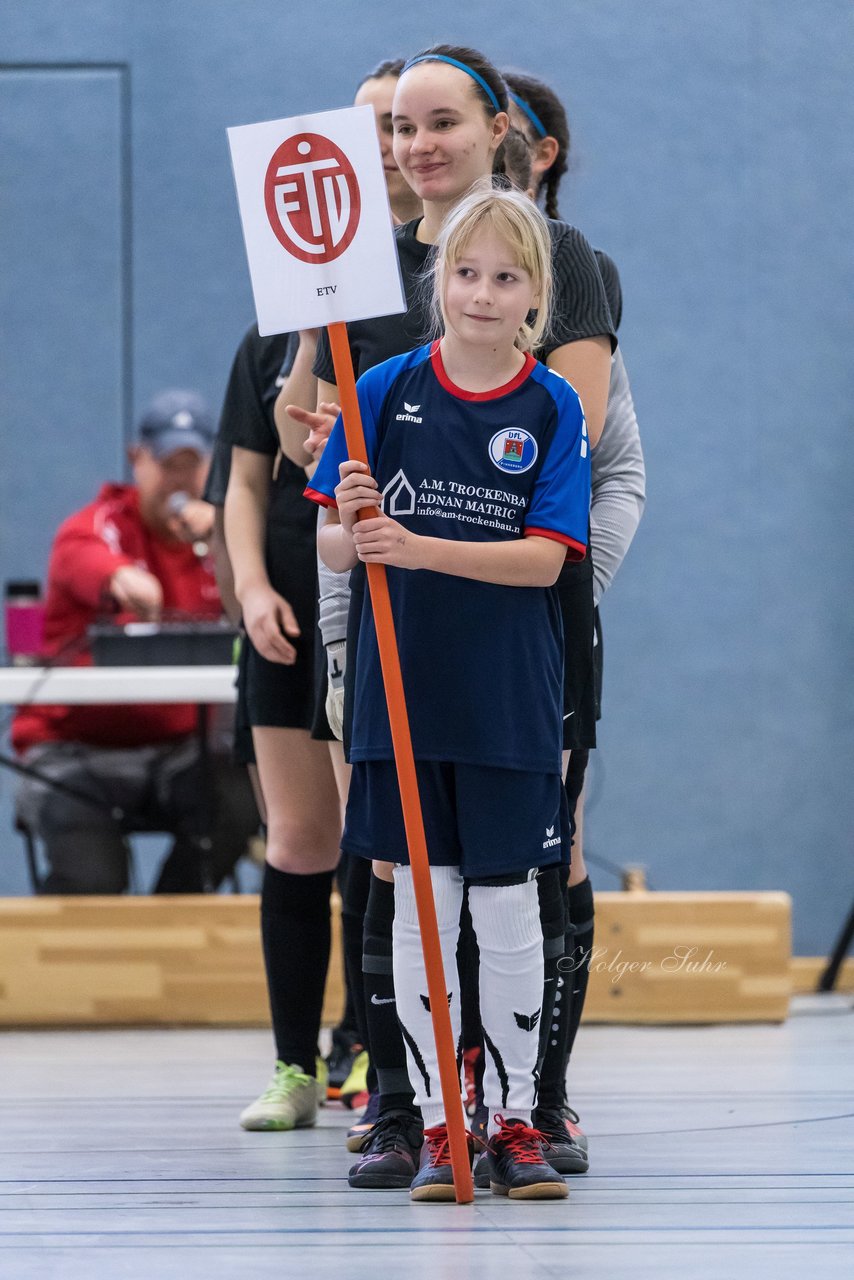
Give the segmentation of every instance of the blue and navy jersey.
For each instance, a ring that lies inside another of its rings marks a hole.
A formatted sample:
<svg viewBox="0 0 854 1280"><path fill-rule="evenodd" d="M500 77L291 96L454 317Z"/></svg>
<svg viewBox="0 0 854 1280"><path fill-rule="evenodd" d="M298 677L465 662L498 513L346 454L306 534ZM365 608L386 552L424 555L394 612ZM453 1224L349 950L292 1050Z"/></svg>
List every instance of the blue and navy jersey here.
<svg viewBox="0 0 854 1280"><path fill-rule="evenodd" d="M552 538L566 546L568 558L582 559L586 551L590 490L590 463L586 427L578 395L564 379L529 357L511 382L488 392L470 393L454 385L445 372L438 342L372 367L357 382L369 465L383 495L383 511L416 534L462 541L498 541L534 535ZM552 773L561 771L562 637L560 614L554 589L502 586L424 570L387 569L415 757ZM371 607L366 596L360 623L350 758L354 761L393 757ZM339 417L306 494L323 505L333 505L340 465L348 456L343 426Z"/></svg>

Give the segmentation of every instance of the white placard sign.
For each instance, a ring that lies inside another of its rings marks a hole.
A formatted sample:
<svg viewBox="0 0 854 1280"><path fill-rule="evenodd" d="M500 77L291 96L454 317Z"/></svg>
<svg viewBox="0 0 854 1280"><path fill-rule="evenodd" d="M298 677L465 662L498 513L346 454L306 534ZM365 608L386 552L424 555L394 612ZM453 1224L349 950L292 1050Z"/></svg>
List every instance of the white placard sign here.
<svg viewBox="0 0 854 1280"><path fill-rule="evenodd" d="M227 130L260 333L265 335L406 311L382 162L371 105L367 105L232 128Z"/></svg>

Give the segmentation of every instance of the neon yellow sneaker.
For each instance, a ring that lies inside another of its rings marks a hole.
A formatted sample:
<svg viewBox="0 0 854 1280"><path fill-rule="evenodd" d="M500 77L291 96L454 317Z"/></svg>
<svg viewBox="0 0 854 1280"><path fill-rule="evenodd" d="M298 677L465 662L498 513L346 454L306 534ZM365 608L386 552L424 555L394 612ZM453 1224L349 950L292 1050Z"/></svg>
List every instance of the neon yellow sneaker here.
<svg viewBox="0 0 854 1280"><path fill-rule="evenodd" d="M367 1074L369 1063L368 1051L364 1050L358 1054L353 1063L349 1074L341 1087L339 1099L342 1104L350 1110L367 1104Z"/></svg>
<svg viewBox="0 0 854 1280"><path fill-rule="evenodd" d="M322 1057L316 1056L316 1076L317 1106L324 1107L327 1101L329 1074L327 1063Z"/></svg>
<svg viewBox="0 0 854 1280"><path fill-rule="evenodd" d="M241 1112L240 1123L244 1129L255 1131L284 1130L313 1126L316 1122L318 1101L318 1082L295 1065L277 1061L275 1072L263 1094Z"/></svg>

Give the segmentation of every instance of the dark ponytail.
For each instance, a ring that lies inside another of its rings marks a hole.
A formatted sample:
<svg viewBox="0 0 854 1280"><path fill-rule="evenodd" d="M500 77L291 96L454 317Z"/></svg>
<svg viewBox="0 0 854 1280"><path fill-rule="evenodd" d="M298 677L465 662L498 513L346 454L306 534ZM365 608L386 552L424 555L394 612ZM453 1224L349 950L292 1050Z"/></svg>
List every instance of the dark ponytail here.
<svg viewBox="0 0 854 1280"><path fill-rule="evenodd" d="M528 190L532 183L532 162L531 145L527 137L518 129L511 125L502 143L505 181L508 185L513 186L523 192Z"/></svg>
<svg viewBox="0 0 854 1280"><path fill-rule="evenodd" d="M388 76L399 78L406 61L402 58L397 59L388 59L381 62L372 70L362 77L356 87L357 92L367 82L374 79L380 79Z"/></svg>
<svg viewBox="0 0 854 1280"><path fill-rule="evenodd" d="M555 161L543 177L541 187L544 199L544 209L547 216L554 219L559 218L558 201L558 191L562 177L567 172L571 141L569 125L565 109L555 92L541 80L527 74L510 71L503 74L510 90L525 102L537 117L546 131L546 135L556 139L559 149ZM526 120L526 132L533 144L540 140L541 135L532 122Z"/></svg>

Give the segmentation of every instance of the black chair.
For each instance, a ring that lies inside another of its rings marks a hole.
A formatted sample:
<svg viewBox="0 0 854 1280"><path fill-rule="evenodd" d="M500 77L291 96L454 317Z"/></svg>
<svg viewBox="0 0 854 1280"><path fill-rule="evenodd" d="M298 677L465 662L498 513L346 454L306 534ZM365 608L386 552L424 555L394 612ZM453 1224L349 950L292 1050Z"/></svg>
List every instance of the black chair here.
<svg viewBox="0 0 854 1280"><path fill-rule="evenodd" d="M32 890L35 895L42 895L46 893L45 885L48 874L45 857L39 846L37 835L24 820L16 815L15 828L23 840L29 876ZM136 894L140 893L139 880L130 837L142 834L156 834L162 832L159 826L148 826L139 820L130 818L121 823L121 833L126 840L128 849L128 889L130 893ZM231 893L238 893L242 892L236 865L223 881Z"/></svg>
<svg viewBox="0 0 854 1280"><path fill-rule="evenodd" d="M21 817L16 815L14 825L16 830L23 839L27 864L32 891L36 895L46 894L45 884L48 873L44 856L40 849L36 833ZM138 883L132 848L128 845L128 887L132 893L138 892Z"/></svg>

